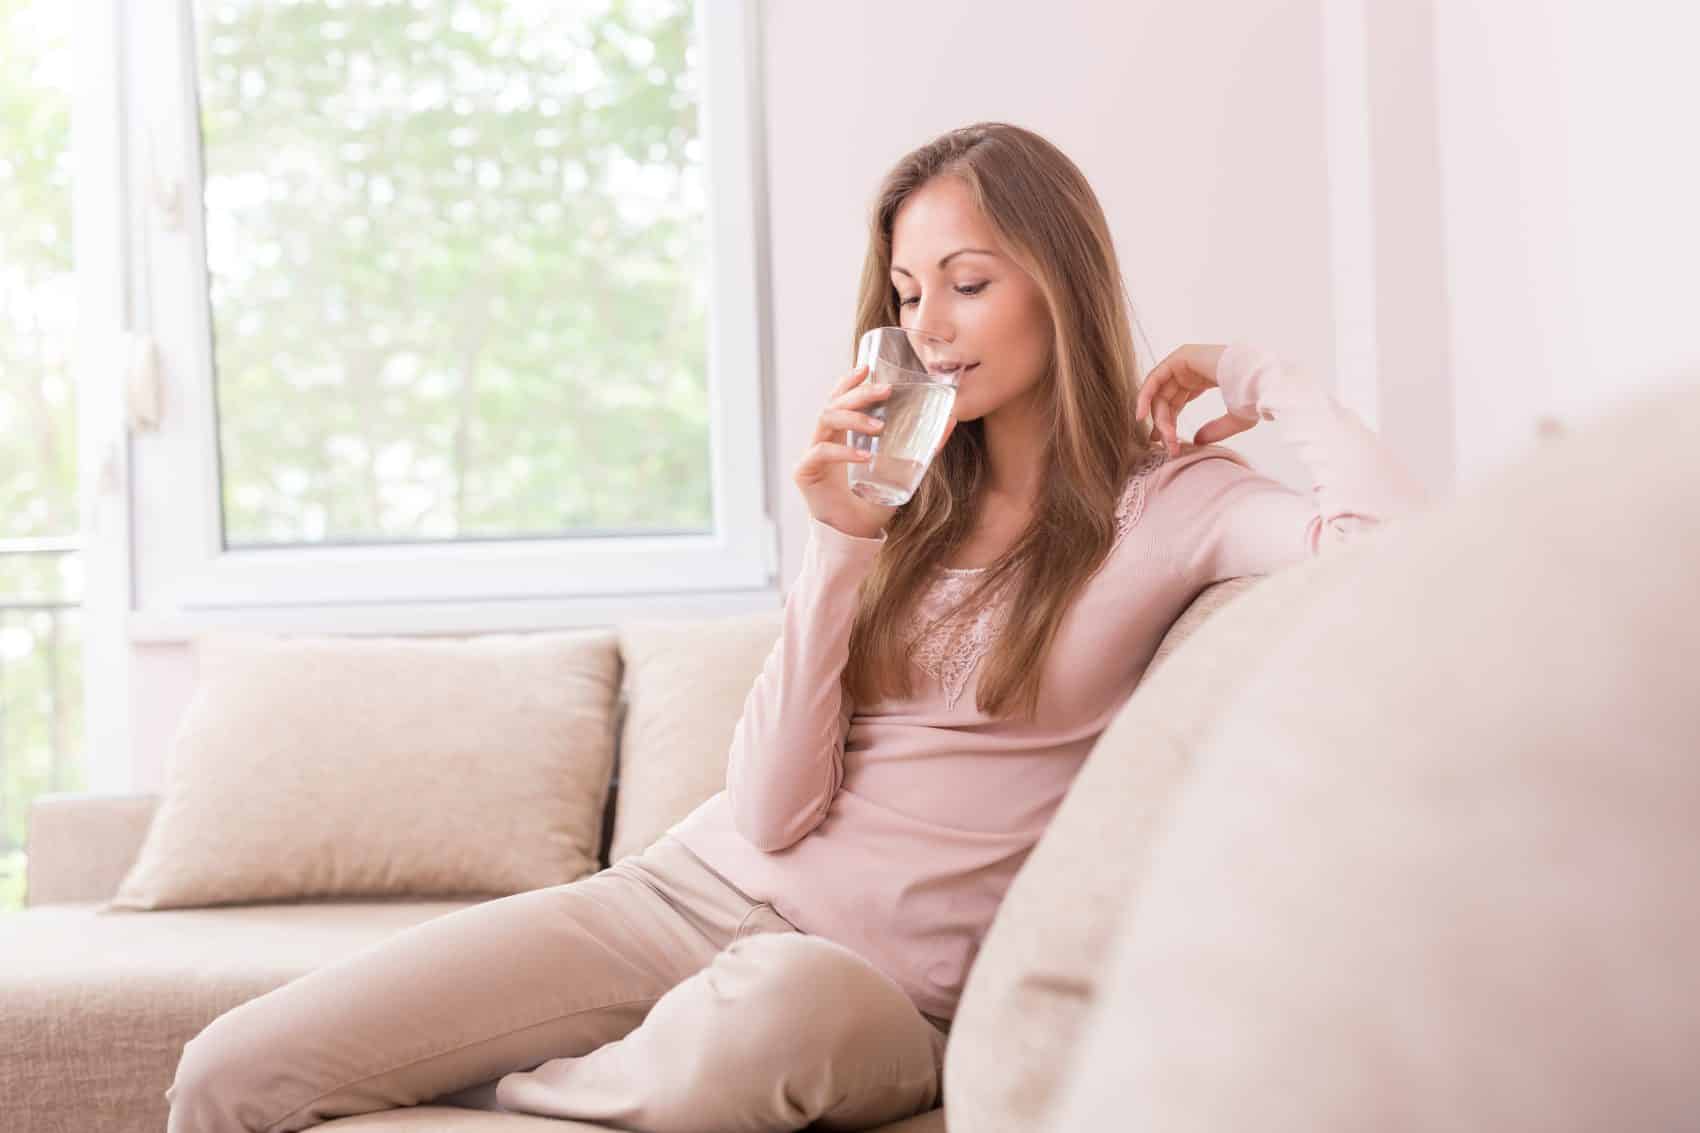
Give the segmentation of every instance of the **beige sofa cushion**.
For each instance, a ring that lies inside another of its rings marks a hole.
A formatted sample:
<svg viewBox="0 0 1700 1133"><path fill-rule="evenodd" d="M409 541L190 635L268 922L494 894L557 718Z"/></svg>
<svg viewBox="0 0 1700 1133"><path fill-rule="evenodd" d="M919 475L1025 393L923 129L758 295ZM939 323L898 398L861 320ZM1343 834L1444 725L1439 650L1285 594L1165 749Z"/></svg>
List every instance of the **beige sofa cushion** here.
<svg viewBox="0 0 1700 1133"><path fill-rule="evenodd" d="M443 640L303 637L217 632L197 640L197 686L169 752L162 797L141 849L109 907L148 909L316 897L502 895L571 881L596 871L601 819L611 774L619 661L613 632L597 630Z"/></svg>
<svg viewBox="0 0 1700 1133"><path fill-rule="evenodd" d="M1170 630L1137 689L1099 739L1044 834L1008 891L966 982L947 1055L946 1096L951 1115L976 1131L1024 1133L1041 1127L1050 1112L1101 976L1119 916L1135 899L1137 881L1167 810L1199 747L1239 688L1277 641L1294 629L1312 603L1347 577L1367 548L1368 540L1336 548L1272 576L1231 579L1202 591Z"/></svg>
<svg viewBox="0 0 1700 1133"><path fill-rule="evenodd" d="M171 1084L185 1043L222 1012L427 920L469 907L466 901L399 902L391 901L265 905L110 914L91 904L39 908L0 917L0 1119L0 1130L15 1131L84 1130L101 1133L158 1133L166 1125L165 1089Z"/></svg>
<svg viewBox="0 0 1700 1133"><path fill-rule="evenodd" d="M604 1124L518 1113L456 1108L428 1104L387 1110L336 1119L315 1127L316 1133L608 1133L617 1127ZM905 1120L869 1129L865 1133L947 1133L944 1109L936 1109Z"/></svg>
<svg viewBox="0 0 1700 1133"><path fill-rule="evenodd" d="M782 608L753 614L712 618L635 621L618 627L627 705L620 746L619 776L610 862L645 849L694 808L724 788L730 742L746 698L781 632Z"/></svg>
<svg viewBox="0 0 1700 1133"><path fill-rule="evenodd" d="M110 795L66 792L40 795L30 807L26 846L27 884L25 898L27 907L71 903L98 903L110 899L135 861L158 806L157 794Z"/></svg>
<svg viewBox="0 0 1700 1133"><path fill-rule="evenodd" d="M172 1083L184 1044L225 1011L427 921L467 908L472 901L374 901L257 905L159 911L145 916L102 913L93 904L34 909L0 920L0 1129L8 1133L67 1130L94 1133L159 1133L166 1125L165 1089ZM429 1133L607 1133L603 1124L426 1104L337 1119L314 1128L331 1133L389 1129ZM942 1110L869 1133L945 1133Z"/></svg>
<svg viewBox="0 0 1700 1133"><path fill-rule="evenodd" d="M1700 1106L1700 883L1700 586L1700 387L1615 410L1394 535L1374 562L1316 603L1270 655L1199 755L1123 934L1057 1129L1328 1131L1479 1129L1510 1133L1693 1128Z"/></svg>

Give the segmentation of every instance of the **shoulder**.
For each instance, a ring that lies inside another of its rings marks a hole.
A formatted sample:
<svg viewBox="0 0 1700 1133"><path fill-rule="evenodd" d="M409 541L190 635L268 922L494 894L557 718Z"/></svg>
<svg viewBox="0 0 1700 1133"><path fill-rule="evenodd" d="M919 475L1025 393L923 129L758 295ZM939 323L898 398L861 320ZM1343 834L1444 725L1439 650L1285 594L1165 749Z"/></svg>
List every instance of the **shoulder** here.
<svg viewBox="0 0 1700 1133"><path fill-rule="evenodd" d="M1153 506L1182 505L1200 499L1225 477L1232 478L1254 472L1243 456L1231 449L1218 445L1195 445L1183 443L1179 452L1171 456L1165 446L1156 443L1136 466L1123 490L1117 511L1118 535L1125 535Z"/></svg>

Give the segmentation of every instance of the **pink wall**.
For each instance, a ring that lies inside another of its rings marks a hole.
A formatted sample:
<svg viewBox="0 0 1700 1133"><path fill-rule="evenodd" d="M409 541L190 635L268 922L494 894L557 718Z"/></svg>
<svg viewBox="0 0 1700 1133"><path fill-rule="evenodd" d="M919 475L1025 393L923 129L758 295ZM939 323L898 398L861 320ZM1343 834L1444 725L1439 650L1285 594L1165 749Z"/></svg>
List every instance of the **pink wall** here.
<svg viewBox="0 0 1700 1133"><path fill-rule="evenodd" d="M1042 132L1072 157L1092 181L1108 216L1134 303L1143 366L1181 343L1244 337L1270 346L1333 382L1320 8L1294 3L1246 25L1242 4L1051 5L1040 19L1026 3L916 5L892 0L842 5L773 3L762 4L772 319L770 380L778 441L770 466L773 497L780 501L783 582L798 570L807 516L789 478L826 392L851 360L851 320L869 205L879 177L900 154L943 130L981 119L1004 119ZM193 685L193 661L186 644L137 645L132 702L136 790L155 789L178 718ZM1233 441L1273 475L1295 482L1301 469L1265 429ZM1213 394L1188 409L1180 424L1190 430L1222 411Z"/></svg>
<svg viewBox="0 0 1700 1133"><path fill-rule="evenodd" d="M990 118L1022 124L1051 138L1085 170L1107 214L1134 306L1142 367L1184 342L1251 339L1304 366L1356 408L1437 494L1451 493L1518 455L1546 416L1574 422L1636 389L1700 370L1692 313L1700 308L1700 232L1691 203L1700 198L1700 158L1685 144L1700 86L1683 53L1700 26L1659 32L1580 3L1534 7L1462 0L1407 4L1320 0L1259 8L1225 1L1050 5L1038 11L1025 2L800 4L761 0L771 317L768 382L777 443L768 472L781 523L783 585L799 568L807 515L789 479L827 390L851 362L851 321L868 208L881 173L902 153L950 127ZM153 790L194 675L186 645L136 645L132 701L135 789ZM1230 441L1271 475L1298 486L1303 471L1269 428ZM1182 414L1185 432L1222 412L1213 393ZM1360 127L1366 153L1340 143Z"/></svg>
<svg viewBox="0 0 1700 1133"><path fill-rule="evenodd" d="M838 5L768 3L764 22L773 309L773 379L776 384L784 578L798 570L807 514L788 480L830 386L852 363L851 326L868 210L880 176L899 155L946 129L984 119L1009 120L1046 135L1076 161L1093 185L1109 219L1135 309L1145 366L1182 343L1246 337L1310 366L1323 381L1334 382L1320 3L1283 4L1247 22L1248 6L1236 3L1131 3L1115 5L918 4L880 1ZM1253 430L1234 443L1275 476L1295 481L1300 470L1268 432ZM1218 396L1191 405L1180 424L1189 430L1222 412Z"/></svg>

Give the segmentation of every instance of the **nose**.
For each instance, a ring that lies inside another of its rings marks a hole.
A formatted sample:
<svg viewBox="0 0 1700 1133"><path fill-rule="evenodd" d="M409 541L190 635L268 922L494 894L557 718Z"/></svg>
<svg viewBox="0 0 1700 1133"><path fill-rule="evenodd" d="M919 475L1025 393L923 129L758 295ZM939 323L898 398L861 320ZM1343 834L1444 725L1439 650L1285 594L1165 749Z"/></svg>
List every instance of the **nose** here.
<svg viewBox="0 0 1700 1133"><path fill-rule="evenodd" d="M953 342L955 335L954 326L937 314L939 306L931 301L931 296L923 296L917 302L914 309L914 320L909 329L943 340L947 344ZM939 344L922 339L912 339L916 349L924 361L930 362L926 352L943 353L943 349Z"/></svg>
<svg viewBox="0 0 1700 1133"><path fill-rule="evenodd" d="M911 336L910 341L918 359L929 373L937 373L955 369L962 364L954 347L954 331L949 325L935 322L918 322L908 329L919 333Z"/></svg>

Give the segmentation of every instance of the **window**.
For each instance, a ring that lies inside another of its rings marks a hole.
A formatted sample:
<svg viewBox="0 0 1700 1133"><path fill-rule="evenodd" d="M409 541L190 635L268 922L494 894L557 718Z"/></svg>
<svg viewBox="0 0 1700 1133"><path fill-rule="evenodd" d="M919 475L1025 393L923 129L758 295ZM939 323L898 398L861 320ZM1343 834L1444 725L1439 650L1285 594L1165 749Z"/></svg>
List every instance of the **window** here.
<svg viewBox="0 0 1700 1133"><path fill-rule="evenodd" d="M304 0L199 0L179 5L180 20L132 21L123 38L134 76L125 127L143 192L134 193L145 329L157 347L160 427L133 438L138 628L170 635L210 622L339 630L434 631L606 621L633 612L771 605L777 562L765 498L753 135L746 4Z"/></svg>
<svg viewBox="0 0 1700 1133"><path fill-rule="evenodd" d="M759 165L753 0L167 0L151 5L0 0L0 598L0 908L21 898L23 836L31 803L44 791L129 789L137 644L181 640L211 625L305 632L429 634L533 629L769 608L777 602L777 551L766 491Z"/></svg>
<svg viewBox="0 0 1700 1133"><path fill-rule="evenodd" d="M211 1L195 5L223 524L227 547L710 530L703 152L690 4L677 2L583 18L582 7L548 2L411 6Z"/></svg>
<svg viewBox="0 0 1700 1133"><path fill-rule="evenodd" d="M39 793L83 788L79 528L72 349L76 299L70 236L72 214L70 128L72 58L67 41L68 8L41 0L0 0L0 106L0 295L0 617L0 912L19 908L23 900L25 835L30 805Z"/></svg>

